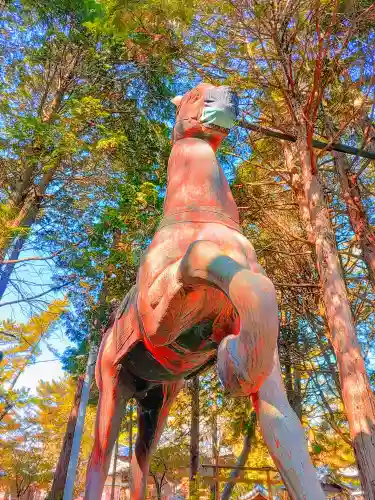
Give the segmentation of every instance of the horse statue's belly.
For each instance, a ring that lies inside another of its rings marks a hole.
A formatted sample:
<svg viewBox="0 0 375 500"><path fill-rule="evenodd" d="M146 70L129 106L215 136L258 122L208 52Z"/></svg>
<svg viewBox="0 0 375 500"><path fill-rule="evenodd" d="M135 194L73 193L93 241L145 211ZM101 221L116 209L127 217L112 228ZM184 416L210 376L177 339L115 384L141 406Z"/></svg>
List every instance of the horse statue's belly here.
<svg viewBox="0 0 375 500"><path fill-rule="evenodd" d="M185 378L210 364L215 358L218 345L225 336L238 333L239 327L237 315L232 305L222 292L218 290L208 290L206 286L201 285L186 291L179 297L180 305L176 314L176 308L171 325L174 330L175 339L166 345L155 345L142 330L142 325L136 325L139 333L136 335L128 330L131 322L121 321L122 315L119 320L119 324L114 323L119 351L117 361L126 367L132 374L142 379L154 382L171 381ZM124 351L122 347L129 336L133 335L135 341L130 349ZM132 312L131 308L126 311Z"/></svg>

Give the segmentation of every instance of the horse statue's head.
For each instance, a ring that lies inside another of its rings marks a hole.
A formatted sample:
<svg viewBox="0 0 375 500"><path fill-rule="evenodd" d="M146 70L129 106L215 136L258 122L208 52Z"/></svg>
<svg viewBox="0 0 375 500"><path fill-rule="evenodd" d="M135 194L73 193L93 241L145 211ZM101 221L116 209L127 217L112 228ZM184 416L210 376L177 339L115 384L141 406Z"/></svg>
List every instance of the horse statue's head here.
<svg viewBox="0 0 375 500"><path fill-rule="evenodd" d="M227 86L216 86L206 83L202 83L195 88L188 92L183 96L177 96L171 101L177 106L176 121L172 137L173 143L181 139L192 137L204 139L215 149L219 146L222 140L227 136L237 117L238 111L238 96Z"/></svg>

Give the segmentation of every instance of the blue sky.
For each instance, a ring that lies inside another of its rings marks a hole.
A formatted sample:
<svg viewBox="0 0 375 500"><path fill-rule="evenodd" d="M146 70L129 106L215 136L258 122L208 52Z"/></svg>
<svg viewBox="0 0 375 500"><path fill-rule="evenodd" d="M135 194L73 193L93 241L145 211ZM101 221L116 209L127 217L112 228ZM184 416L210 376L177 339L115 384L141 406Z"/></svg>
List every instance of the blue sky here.
<svg viewBox="0 0 375 500"><path fill-rule="evenodd" d="M18 380L15 388L19 389L23 387L27 388L34 392L38 384L39 380L48 381L59 378L64 374L61 363L57 358L55 353L51 352L50 346L61 354L70 343L65 334L63 327L57 323L56 326L48 337L47 341L42 340L41 347L41 353L36 359L34 364L30 364L25 370ZM40 261L36 263L27 263L17 270L17 276L21 279L25 278L29 281L35 283L35 285L30 285L29 290L32 295L48 289L44 284L52 281L51 266L51 262ZM14 304L10 306L0 306L0 321L8 319L20 323L26 323L30 316L31 310L23 304ZM15 300L19 297L12 287L8 287L3 303L4 302ZM44 298L49 302L57 298L63 298L63 293L61 292L47 294ZM23 258L33 255L31 252L25 252L19 257Z"/></svg>

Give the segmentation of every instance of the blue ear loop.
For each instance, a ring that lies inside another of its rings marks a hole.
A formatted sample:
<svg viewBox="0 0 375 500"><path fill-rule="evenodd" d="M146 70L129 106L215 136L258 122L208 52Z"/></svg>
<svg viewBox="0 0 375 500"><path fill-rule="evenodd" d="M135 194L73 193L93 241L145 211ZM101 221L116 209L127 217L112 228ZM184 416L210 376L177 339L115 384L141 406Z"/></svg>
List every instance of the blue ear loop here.
<svg viewBox="0 0 375 500"><path fill-rule="evenodd" d="M204 101L204 109L200 118L200 122L206 126L215 125L224 128L229 129L234 126L238 113L238 96L228 87L221 87L207 90Z"/></svg>

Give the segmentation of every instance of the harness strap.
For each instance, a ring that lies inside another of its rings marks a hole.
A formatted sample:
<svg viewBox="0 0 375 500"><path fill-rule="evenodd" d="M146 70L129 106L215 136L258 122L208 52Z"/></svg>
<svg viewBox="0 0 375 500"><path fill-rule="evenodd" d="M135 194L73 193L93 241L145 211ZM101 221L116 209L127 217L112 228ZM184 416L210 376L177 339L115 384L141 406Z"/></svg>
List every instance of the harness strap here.
<svg viewBox="0 0 375 500"><path fill-rule="evenodd" d="M239 223L221 210L210 207L201 207L188 207L184 210L170 214L164 217L159 225L157 231L163 228L174 224L190 222L191 223L218 223L226 226L242 234L242 232Z"/></svg>

